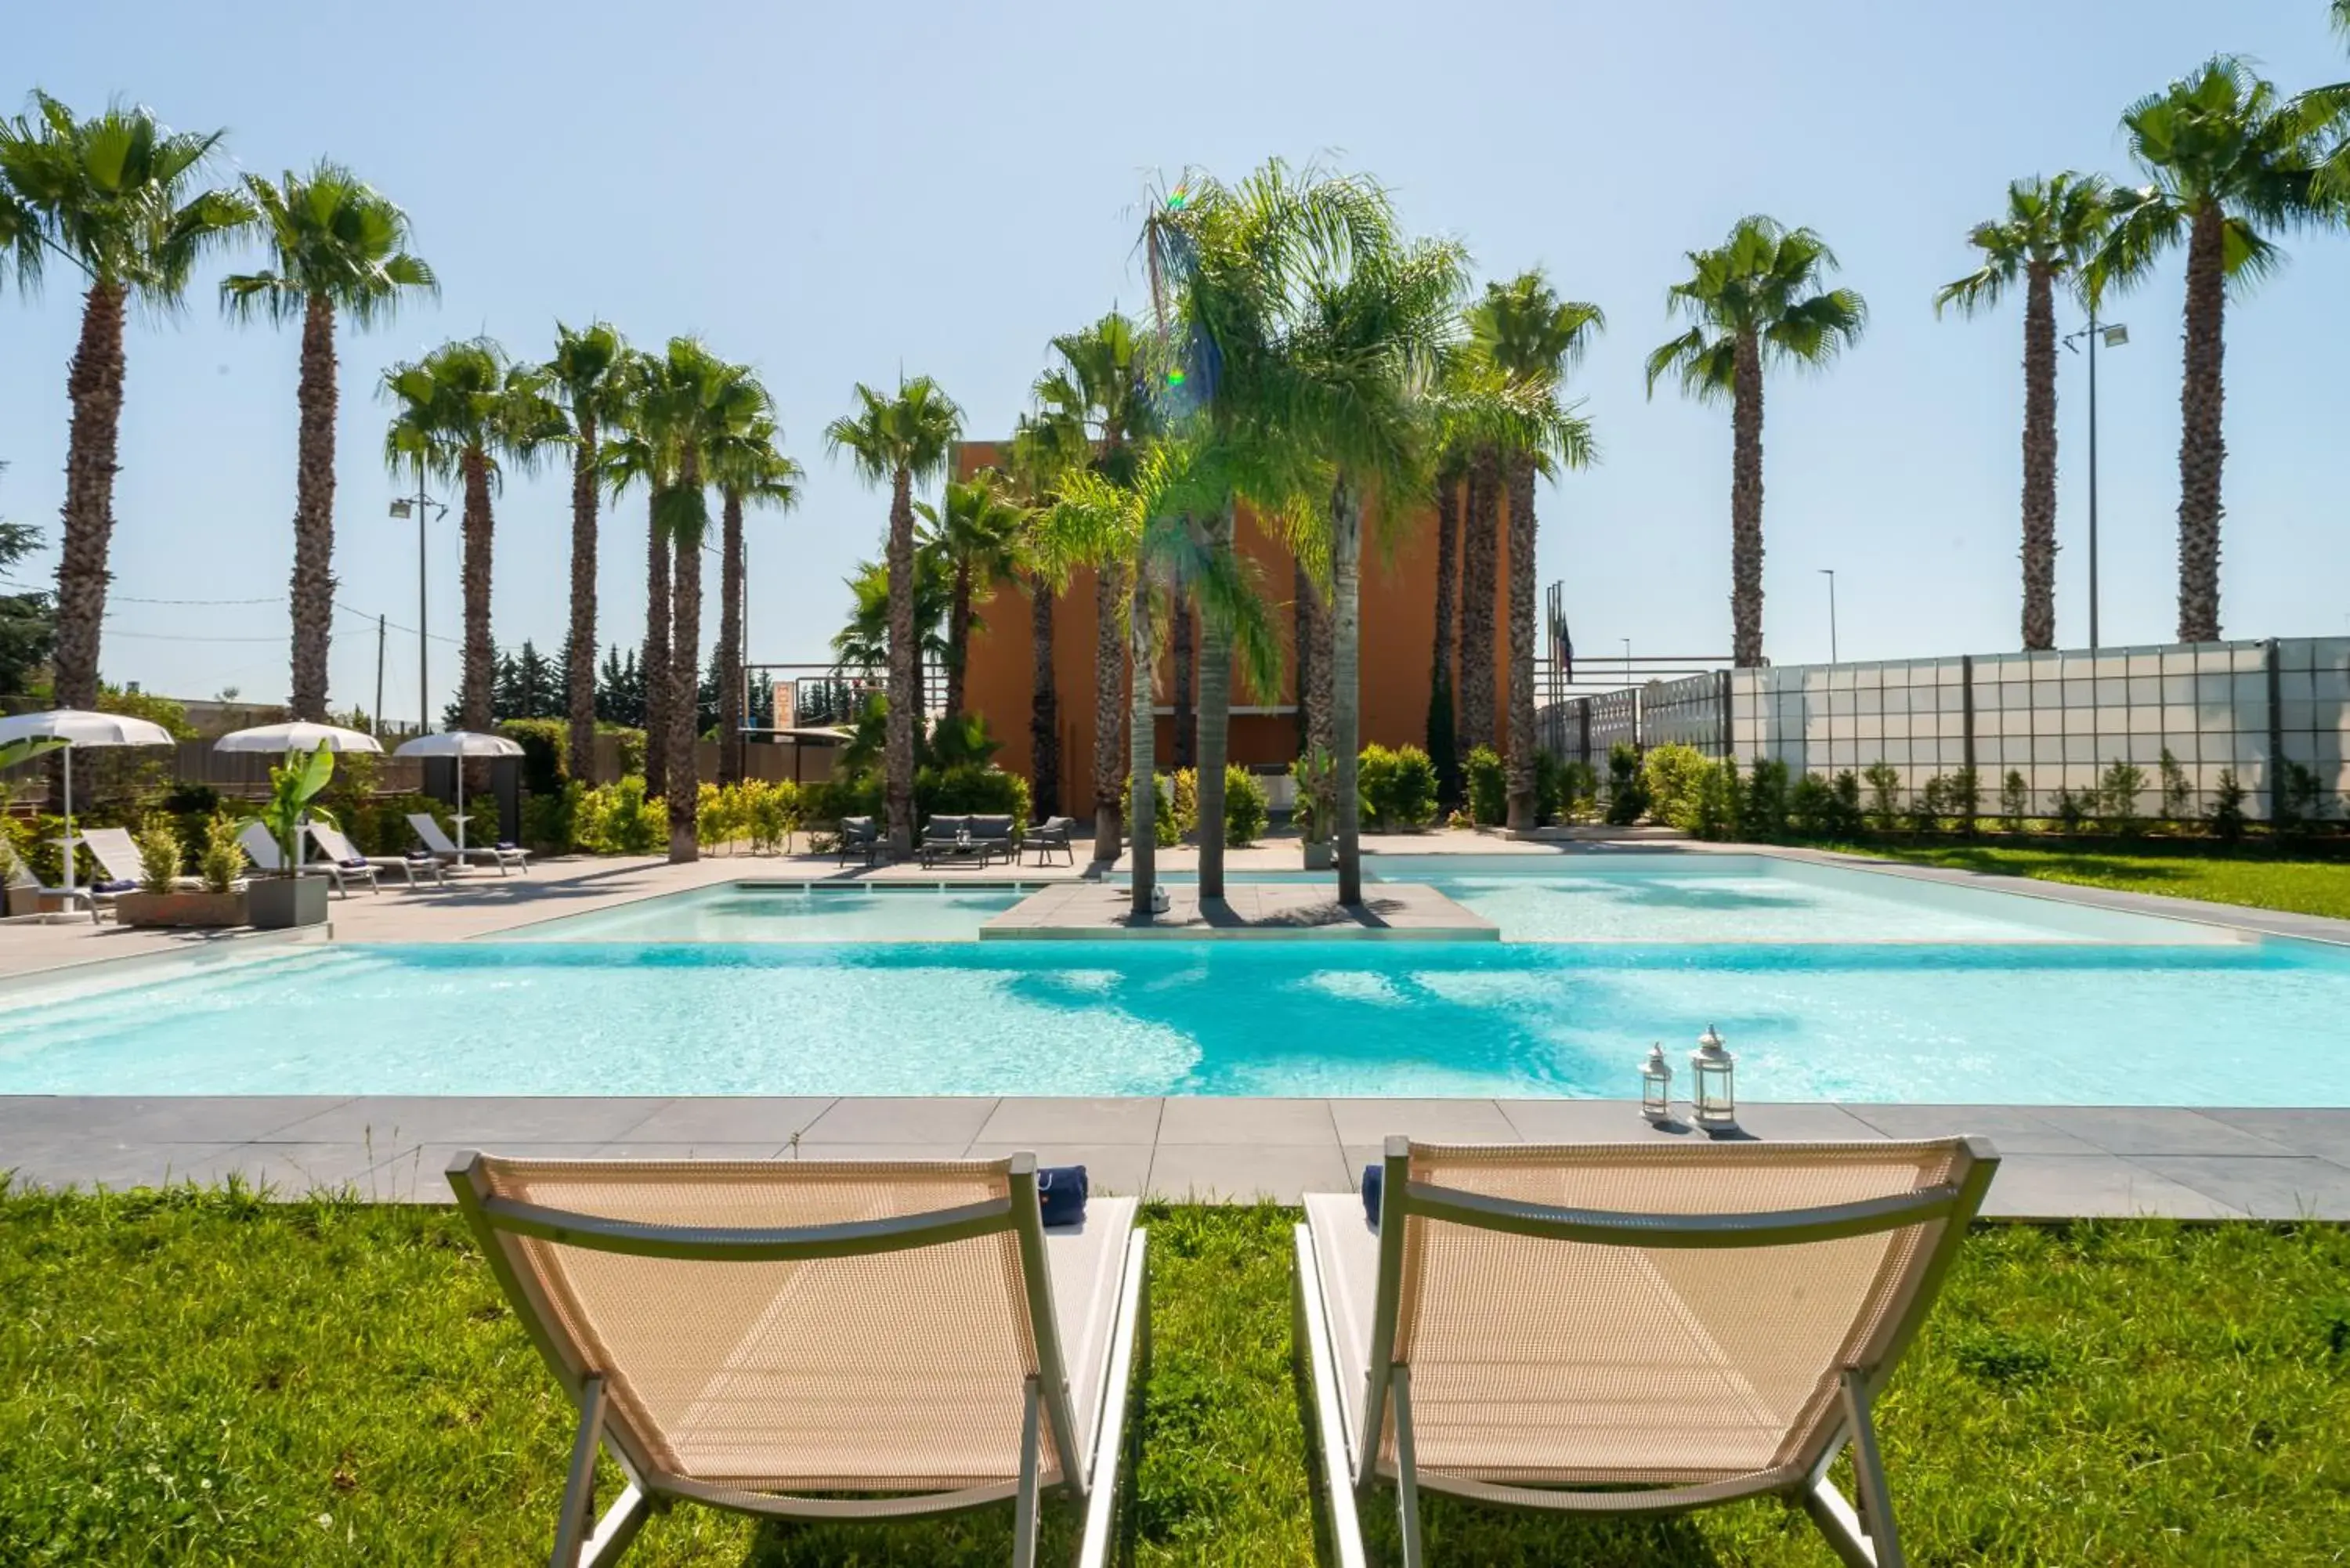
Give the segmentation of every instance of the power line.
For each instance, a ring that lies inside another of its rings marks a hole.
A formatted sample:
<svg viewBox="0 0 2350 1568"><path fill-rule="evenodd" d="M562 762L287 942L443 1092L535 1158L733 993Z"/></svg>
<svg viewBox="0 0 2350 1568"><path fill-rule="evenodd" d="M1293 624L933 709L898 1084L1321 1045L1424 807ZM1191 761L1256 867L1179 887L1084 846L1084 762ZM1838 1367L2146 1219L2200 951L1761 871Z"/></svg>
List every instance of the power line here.
<svg viewBox="0 0 2350 1568"><path fill-rule="evenodd" d="M347 613L359 617L370 623L378 621L380 618L376 612L369 612L335 600L335 607ZM416 629L386 619L382 621L387 629L411 636L417 635ZM422 635L452 646L463 646L462 639L428 632Z"/></svg>
<svg viewBox="0 0 2350 1568"><path fill-rule="evenodd" d="M203 598L147 598L110 594L109 602L157 606L194 607L238 607L285 603L286 597L282 595L254 598L213 599Z"/></svg>
<svg viewBox="0 0 2350 1568"><path fill-rule="evenodd" d="M276 643L285 640L281 635L257 637L201 636L150 633L110 629L105 635L114 638L176 642L213 643Z"/></svg>

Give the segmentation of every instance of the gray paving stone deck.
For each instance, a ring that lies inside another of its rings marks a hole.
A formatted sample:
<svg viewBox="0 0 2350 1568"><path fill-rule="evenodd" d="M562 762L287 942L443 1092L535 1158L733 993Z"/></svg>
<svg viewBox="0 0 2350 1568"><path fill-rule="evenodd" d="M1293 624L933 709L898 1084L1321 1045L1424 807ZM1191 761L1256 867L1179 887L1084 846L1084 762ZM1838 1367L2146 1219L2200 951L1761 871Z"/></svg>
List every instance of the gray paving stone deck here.
<svg viewBox="0 0 2350 1568"><path fill-rule="evenodd" d="M1051 1163L1086 1163L1100 1189L1184 1200L1296 1200L1303 1191L1348 1189L1391 1133L1440 1141L1609 1142L1699 1138L1690 1128L1652 1129L1629 1102L1592 1100L1166 1097L940 1097L46 1096L0 1096L0 1165L20 1186L123 1188L186 1179L216 1183L234 1173L289 1196L345 1188L375 1201L445 1201L447 1160L463 1147L551 1157L731 1159L994 1157L1027 1149ZM1845 1140L1974 1133L1991 1137L2004 1158L1985 1212L2022 1220L2157 1215L2192 1220L2350 1220L2350 1111L1762 1103L1741 1108L1744 1136L1776 1140Z"/></svg>
<svg viewBox="0 0 2350 1568"><path fill-rule="evenodd" d="M1195 884L1169 885L1170 910L1138 920L1132 915L1130 888L1096 881L1059 883L1041 888L983 923L979 932L982 940L1500 940L1499 928L1433 888L1420 884L1379 882L1367 885L1361 905L1337 903L1326 883L1231 883L1222 900L1201 900Z"/></svg>

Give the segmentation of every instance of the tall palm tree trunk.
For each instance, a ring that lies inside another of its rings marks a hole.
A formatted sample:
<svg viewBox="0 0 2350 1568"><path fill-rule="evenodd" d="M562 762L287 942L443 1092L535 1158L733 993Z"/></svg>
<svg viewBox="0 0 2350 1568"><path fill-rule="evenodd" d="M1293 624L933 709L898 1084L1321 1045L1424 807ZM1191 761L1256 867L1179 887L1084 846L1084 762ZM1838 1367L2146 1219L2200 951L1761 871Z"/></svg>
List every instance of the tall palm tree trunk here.
<svg viewBox="0 0 2350 1568"><path fill-rule="evenodd" d="M698 859L699 762L696 749L700 681L699 654L702 578L700 540L681 530L675 533L671 634L671 649L668 706L668 788L665 794L670 838L669 860L674 865ZM681 476L681 487L700 488L698 465L689 457Z"/></svg>
<svg viewBox="0 0 2350 1568"><path fill-rule="evenodd" d="M972 612L972 587L971 567L967 562L958 562L952 575L948 618L945 681L945 712L958 717L964 711L968 648Z"/></svg>
<svg viewBox="0 0 2350 1568"><path fill-rule="evenodd" d="M2178 641L2217 641L2220 636L2219 574L2222 470L2225 450L2222 429L2225 220L2220 210L2211 206L2195 214L2189 241L2180 460L2181 495L2178 509Z"/></svg>
<svg viewBox="0 0 2350 1568"><path fill-rule="evenodd" d="M1095 721L1092 780L1096 822L1094 859L1104 866L1115 861L1120 854L1124 758L1120 742L1122 680L1126 656L1120 642L1120 610L1126 589L1125 569L1119 565L1107 562L1097 569L1096 590ZM1148 689L1147 675L1139 682Z"/></svg>
<svg viewBox="0 0 2350 1568"><path fill-rule="evenodd" d="M718 782L723 784L739 784L745 775L744 733L746 697L742 607L743 589L743 504L739 493L728 492L722 498L722 601L718 643L719 738Z"/></svg>
<svg viewBox="0 0 2350 1568"><path fill-rule="evenodd" d="M649 494L649 536L647 628L643 659L646 793L649 798L666 795L668 780L671 645L671 551L659 522L659 488Z"/></svg>
<svg viewBox="0 0 2350 1568"><path fill-rule="evenodd" d="M1196 743L1192 749L1197 771L1194 788L1199 834L1199 897L1204 900L1223 898L1226 853L1226 765L1228 761L1232 657L1230 629L1215 614L1201 615ZM1221 556L1232 549L1235 518L1230 503L1211 524L1210 547Z"/></svg>
<svg viewBox="0 0 2350 1568"><path fill-rule="evenodd" d="M2044 263L2033 263L2028 271L2024 330L2025 400L2022 441L2022 637L2025 650L2053 649L2055 645L2056 386L2056 337L2053 297L2054 271Z"/></svg>
<svg viewBox="0 0 2350 1568"><path fill-rule="evenodd" d="M592 415L581 414L572 481L572 522L569 625L566 653L568 770L574 779L593 783L597 633L598 469L598 430Z"/></svg>
<svg viewBox="0 0 2350 1568"><path fill-rule="evenodd" d="M1331 687L1330 722L1335 760L1334 779L1336 818L1335 854L1340 903L1352 906L1361 903L1360 807L1357 784L1359 740L1359 577L1361 545L1360 496L1342 475L1333 491L1332 512Z"/></svg>
<svg viewBox="0 0 2350 1568"><path fill-rule="evenodd" d="M1537 524L1535 514L1535 470L1532 458L1517 454L1510 460L1507 475L1509 564L1508 585L1508 740L1505 768L1508 827L1513 831L1531 831L1536 825L1535 719L1534 670Z"/></svg>
<svg viewBox="0 0 2350 1568"><path fill-rule="evenodd" d="M333 304L327 295L313 293L307 299L297 393L298 442L294 561L290 588L293 646L290 707L295 719L322 722L327 716L330 632L336 584L332 574L335 433L338 398Z"/></svg>
<svg viewBox="0 0 2350 1568"><path fill-rule="evenodd" d="M493 726L494 657L491 628L494 525L487 456L478 448L467 449L461 460L463 485L462 574L463 631L461 711L463 729L485 732Z"/></svg>
<svg viewBox="0 0 2350 1568"><path fill-rule="evenodd" d="M1334 686L1332 610L1310 574L1301 574L1299 580L1299 604L1301 621L1302 707L1306 750L1333 754L1336 744L1333 726Z"/></svg>
<svg viewBox="0 0 2350 1568"><path fill-rule="evenodd" d="M70 366L68 383L72 412L57 587L57 635L53 660L55 700L59 707L93 708L98 695L99 645L109 582L108 561L113 519L111 509L125 371L123 344L125 292L119 285L96 284L87 293L79 341Z"/></svg>
<svg viewBox="0 0 2350 1568"><path fill-rule="evenodd" d="M1295 693L1296 710L1295 720L1296 754L1308 757L1317 743L1310 720L1311 696L1316 660L1315 628L1318 607L1318 597L1309 571L1302 559L1294 560Z"/></svg>
<svg viewBox="0 0 2350 1568"><path fill-rule="evenodd" d="M1030 575L1026 585L1032 618L1032 705L1030 720L1032 810L1040 819L1057 814L1061 804L1060 754L1055 654L1055 595L1051 580L1041 572Z"/></svg>
<svg viewBox="0 0 2350 1568"><path fill-rule="evenodd" d="M1172 765L1179 769L1197 766L1198 756L1195 723L1195 629L1198 625L1193 609L1185 600L1180 579L1174 589L1170 634L1170 663L1173 752Z"/></svg>
<svg viewBox="0 0 2350 1568"><path fill-rule="evenodd" d="M889 597L889 698L885 748L885 797L892 855L901 859L911 854L913 836L914 732L921 704L920 650L916 638L914 534L910 471L901 467L894 474L889 527L886 555Z"/></svg>
<svg viewBox="0 0 2350 1568"><path fill-rule="evenodd" d="M1155 885L1156 816L1155 781L1155 724L1152 668L1150 586L1147 572L1135 569L1128 628L1131 671L1128 722L1133 805L1130 919L1141 922L1151 919L1151 892Z"/></svg>
<svg viewBox="0 0 2350 1568"><path fill-rule="evenodd" d="M1449 472L1440 474L1437 488L1437 554L1430 688L1426 742L1438 773L1440 800L1448 809L1457 803L1461 791L1457 735L1456 683L1453 673L1458 594L1460 514L1460 488L1457 475Z"/></svg>
<svg viewBox="0 0 2350 1568"><path fill-rule="evenodd" d="M1478 746L1492 746L1495 740L1494 619L1498 597L1498 508L1502 480L1498 455L1489 449L1480 451L1470 462L1462 550L1458 667L1460 684L1456 695L1459 749L1462 755Z"/></svg>
<svg viewBox="0 0 2350 1568"><path fill-rule="evenodd" d="M1758 341L1752 332L1742 332L1735 342L1733 366L1733 465L1731 488L1733 663L1738 668L1756 668L1762 663L1762 459L1763 389Z"/></svg>

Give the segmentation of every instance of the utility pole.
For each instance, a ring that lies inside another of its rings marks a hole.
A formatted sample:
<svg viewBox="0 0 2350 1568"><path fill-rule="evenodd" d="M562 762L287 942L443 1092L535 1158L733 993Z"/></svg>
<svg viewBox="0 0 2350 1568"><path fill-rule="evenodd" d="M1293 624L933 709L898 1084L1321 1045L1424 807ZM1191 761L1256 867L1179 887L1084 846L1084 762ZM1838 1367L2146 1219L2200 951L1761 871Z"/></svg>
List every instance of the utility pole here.
<svg viewBox="0 0 2350 1568"><path fill-rule="evenodd" d="M384 724L384 677L387 626L387 617L380 612L376 688L372 730L380 737Z"/></svg>
<svg viewBox="0 0 2350 1568"><path fill-rule="evenodd" d="M2090 299L2088 325L2063 338L2067 348L2078 352L2078 340L2086 338L2089 422L2088 454L2088 646L2093 651L2100 647L2098 571L2098 471L2097 351L2099 347L2118 348L2128 344L2128 331L2126 324L2100 323L2096 315L2096 300Z"/></svg>
<svg viewBox="0 0 2350 1568"><path fill-rule="evenodd" d="M1820 573L1827 577L1829 609L1829 627L1831 637L1831 665L1839 662L1837 648L1835 581L1836 574L1835 568L1819 568Z"/></svg>

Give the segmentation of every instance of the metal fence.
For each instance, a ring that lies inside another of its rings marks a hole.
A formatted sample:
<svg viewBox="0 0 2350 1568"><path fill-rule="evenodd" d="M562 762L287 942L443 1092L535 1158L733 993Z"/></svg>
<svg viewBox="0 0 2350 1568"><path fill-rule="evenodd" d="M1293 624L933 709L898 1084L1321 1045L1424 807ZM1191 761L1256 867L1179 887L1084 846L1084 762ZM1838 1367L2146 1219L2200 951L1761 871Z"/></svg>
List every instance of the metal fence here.
<svg viewBox="0 0 2350 1568"><path fill-rule="evenodd" d="M2316 638L1988 655L1733 670L1568 701L1544 711L1539 732L1558 756L1600 763L1613 742L1690 743L1710 755L1783 762L1794 776L1890 765L1912 791L1934 775L1975 767L1987 804L2015 774L2032 815L2053 815L2059 792L2086 793L2116 762L2139 768L2151 796L2167 752L2198 813L2213 804L2225 771L2246 791L2245 810L2258 818L2273 815L2294 767L2306 770L2320 813L2335 806L2350 779L2350 638Z"/></svg>

